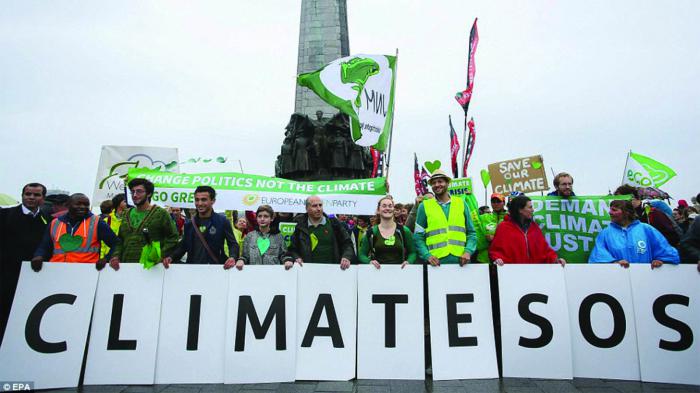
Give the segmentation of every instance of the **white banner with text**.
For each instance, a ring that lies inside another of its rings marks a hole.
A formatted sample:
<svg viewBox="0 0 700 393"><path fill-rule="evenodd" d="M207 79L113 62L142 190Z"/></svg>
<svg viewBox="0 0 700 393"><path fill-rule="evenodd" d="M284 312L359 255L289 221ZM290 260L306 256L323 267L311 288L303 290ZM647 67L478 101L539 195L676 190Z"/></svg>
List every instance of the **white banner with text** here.
<svg viewBox="0 0 700 393"><path fill-rule="evenodd" d="M424 296L422 266L354 266L342 272L337 264L296 266L288 271L282 266L245 266L241 271L214 266L173 265L167 270L160 266L145 271L139 264L123 264L117 272L108 267L98 273L91 264L46 263L39 273L24 262L8 326L0 350L0 381L33 381L35 388L77 387L83 358L86 354L84 384L263 383L302 380L397 379L425 379L424 346ZM508 265L498 268L503 376L568 379L575 377L603 378L700 385L700 352L697 335L700 330L700 276L695 265L664 265L659 269L633 264L628 270L616 265ZM428 268L428 294L434 379L496 378L495 347L488 269L486 265L446 266Z"/></svg>

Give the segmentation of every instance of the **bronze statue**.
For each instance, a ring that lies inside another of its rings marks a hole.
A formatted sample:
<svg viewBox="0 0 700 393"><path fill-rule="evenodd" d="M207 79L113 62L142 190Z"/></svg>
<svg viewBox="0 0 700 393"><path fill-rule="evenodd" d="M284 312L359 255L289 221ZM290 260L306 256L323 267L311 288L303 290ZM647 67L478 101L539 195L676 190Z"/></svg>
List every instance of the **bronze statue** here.
<svg viewBox="0 0 700 393"><path fill-rule="evenodd" d="M368 148L356 145L350 137L349 117L339 112L330 118L323 118L323 111L317 111L315 120L310 119L307 115L299 114L292 115L286 128L285 137L275 164L275 173L278 177L302 181L331 180L361 178L366 178L370 176L373 162Z"/></svg>

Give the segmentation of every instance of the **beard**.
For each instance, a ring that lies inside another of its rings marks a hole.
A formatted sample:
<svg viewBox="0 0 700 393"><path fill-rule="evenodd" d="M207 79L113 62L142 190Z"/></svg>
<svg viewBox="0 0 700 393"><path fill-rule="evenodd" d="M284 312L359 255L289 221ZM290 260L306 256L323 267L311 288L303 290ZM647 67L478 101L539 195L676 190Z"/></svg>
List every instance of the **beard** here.
<svg viewBox="0 0 700 393"><path fill-rule="evenodd" d="M147 203L149 199L148 198L147 196L144 196L143 199L138 202L134 201L134 204L137 206L142 206L146 203Z"/></svg>

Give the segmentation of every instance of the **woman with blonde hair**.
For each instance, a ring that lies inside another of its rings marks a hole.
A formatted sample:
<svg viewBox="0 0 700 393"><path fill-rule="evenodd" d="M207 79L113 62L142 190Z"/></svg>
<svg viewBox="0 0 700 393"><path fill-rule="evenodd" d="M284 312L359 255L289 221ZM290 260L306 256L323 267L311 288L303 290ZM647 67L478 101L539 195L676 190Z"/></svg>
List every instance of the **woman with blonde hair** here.
<svg viewBox="0 0 700 393"><path fill-rule="evenodd" d="M416 252L411 231L405 226L397 224L394 218L395 208L393 198L388 195L381 198L378 202L375 220L376 224L366 232L368 233L361 239L358 257L361 263L371 264L379 269L382 264L400 264L403 268L406 264L415 263L416 257Z"/></svg>

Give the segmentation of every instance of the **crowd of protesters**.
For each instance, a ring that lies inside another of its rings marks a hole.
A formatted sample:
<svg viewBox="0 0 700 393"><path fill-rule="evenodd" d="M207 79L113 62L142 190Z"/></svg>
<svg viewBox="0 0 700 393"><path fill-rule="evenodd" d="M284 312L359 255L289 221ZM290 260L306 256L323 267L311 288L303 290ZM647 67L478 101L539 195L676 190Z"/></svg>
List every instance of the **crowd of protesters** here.
<svg viewBox="0 0 700 393"><path fill-rule="evenodd" d="M247 265L284 265L286 269L309 262L339 264L342 270L355 263L371 264L378 269L385 264L407 265L417 263L435 266L476 262L500 265L511 263L567 263L549 245L533 215L532 201L526 196L515 192L508 196L496 193L491 195L490 204L472 212L463 197L448 194L450 177L437 169L428 181L432 191L420 196L411 204L396 203L390 195L379 198L375 216L329 216L323 211L323 199L313 195L306 199L306 212L302 214L277 213L267 204L239 215L236 211L229 217L214 211L216 191L210 186L198 186L194 192L194 209L164 208L151 203L155 185L145 179L134 179L127 184L133 205L128 207L125 193L99 204L101 215L93 215L90 200L83 194L47 196L46 186L31 182L22 189L22 203L17 207L0 209L0 263L2 281L0 291L0 338L4 331L19 276L21 261L31 261L32 270L40 271L45 262L70 262L93 263L99 271L107 264L117 271L122 263L140 263L149 268L159 263L168 268L172 263L219 264L225 269L242 269ZM670 197L661 190L622 185L613 194L624 196L610 204L610 224L598 235L588 263L616 263L626 267L631 263L647 263L656 269L664 264L693 263L700 269L700 220L696 219L700 206L700 194L692 199L692 205L681 199L673 210L665 201ZM548 195L563 198L574 197L573 176L561 172L554 179L555 190ZM286 222L295 223L294 231L288 240L280 233L279 225Z"/></svg>

